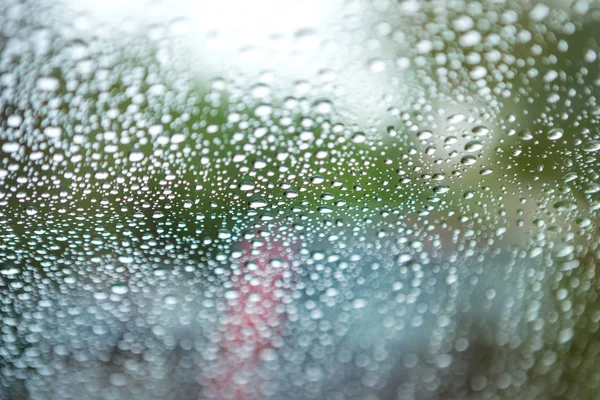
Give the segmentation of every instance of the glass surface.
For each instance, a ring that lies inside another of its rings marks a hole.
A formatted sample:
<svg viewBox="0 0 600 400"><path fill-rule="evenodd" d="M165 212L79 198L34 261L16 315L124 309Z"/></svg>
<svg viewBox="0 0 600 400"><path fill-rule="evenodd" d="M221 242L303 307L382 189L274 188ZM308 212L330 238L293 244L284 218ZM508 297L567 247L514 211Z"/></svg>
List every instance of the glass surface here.
<svg viewBox="0 0 600 400"><path fill-rule="evenodd" d="M600 388L600 308L598 270L600 255L600 4L592 0L432 0L266 0L178 1L156 0L2 0L0 4L0 399L183 399L251 400L274 399L378 400L397 399L597 399Z"/></svg>

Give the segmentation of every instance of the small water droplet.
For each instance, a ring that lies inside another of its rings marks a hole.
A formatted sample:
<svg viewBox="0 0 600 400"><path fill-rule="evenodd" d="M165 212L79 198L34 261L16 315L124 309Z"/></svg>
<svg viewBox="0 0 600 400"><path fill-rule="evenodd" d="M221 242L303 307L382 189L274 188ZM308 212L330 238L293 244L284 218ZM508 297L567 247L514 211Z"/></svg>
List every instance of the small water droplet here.
<svg viewBox="0 0 600 400"><path fill-rule="evenodd" d="M433 136L433 132L432 132L428 130L424 130L417 133L417 138L420 140L427 140L429 139Z"/></svg>
<svg viewBox="0 0 600 400"><path fill-rule="evenodd" d="M359 143L357 144L363 143L366 141L366 137L364 133L362 132L356 132L352 137L352 141L355 143Z"/></svg>
<svg viewBox="0 0 600 400"><path fill-rule="evenodd" d="M548 139L554 141L559 139L563 136L564 132L562 129L558 128L554 128L550 130L549 129L548 136L547 134Z"/></svg>
<svg viewBox="0 0 600 400"><path fill-rule="evenodd" d="M263 198L262 197L258 197L250 200L249 203L250 208L262 208L267 206L268 205L267 201Z"/></svg>
<svg viewBox="0 0 600 400"><path fill-rule="evenodd" d="M134 162L138 162L144 159L145 156L143 152L139 150L132 150L129 154L129 161Z"/></svg>
<svg viewBox="0 0 600 400"><path fill-rule="evenodd" d="M490 132L489 128L486 127L482 125L480 125L473 128L472 131L476 136L485 136L489 134Z"/></svg>
<svg viewBox="0 0 600 400"><path fill-rule="evenodd" d="M28 216L32 216L37 214L38 212L38 211L35 207L31 206L28 206L25 210L25 211Z"/></svg>
<svg viewBox="0 0 600 400"><path fill-rule="evenodd" d="M479 151L483 148L483 144L479 141L471 141L467 143L466 143L464 147L464 150L468 152L475 152Z"/></svg>

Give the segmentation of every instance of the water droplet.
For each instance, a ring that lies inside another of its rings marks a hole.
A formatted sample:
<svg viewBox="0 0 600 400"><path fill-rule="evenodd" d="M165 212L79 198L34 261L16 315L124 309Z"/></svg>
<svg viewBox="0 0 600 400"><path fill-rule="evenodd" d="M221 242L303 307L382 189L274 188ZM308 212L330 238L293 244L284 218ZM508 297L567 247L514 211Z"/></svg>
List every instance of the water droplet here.
<svg viewBox="0 0 600 400"><path fill-rule="evenodd" d="M144 157L145 157L143 152L139 150L132 150L129 154L129 161L134 162L138 162L144 159Z"/></svg>
<svg viewBox="0 0 600 400"><path fill-rule="evenodd" d="M583 145L583 150L587 152L596 152L600 150L600 140L592 140L585 142Z"/></svg>
<svg viewBox="0 0 600 400"><path fill-rule="evenodd" d="M428 130L424 130L417 133L417 138L420 140L427 140L431 138L432 138L433 134L434 133Z"/></svg>
<svg viewBox="0 0 600 400"><path fill-rule="evenodd" d="M250 191L254 189L255 187L254 182L244 181L239 184L239 189L243 191Z"/></svg>
<svg viewBox="0 0 600 400"><path fill-rule="evenodd" d="M527 141L529 141L533 139L533 135L532 135L531 131L527 130L523 130L518 133L518 137L522 140Z"/></svg>
<svg viewBox="0 0 600 400"><path fill-rule="evenodd" d="M16 142L7 142L2 144L2 151L4 151L6 153L14 153L18 152L20 148L20 144Z"/></svg>
<svg viewBox="0 0 600 400"><path fill-rule="evenodd" d="M46 127L44 130L44 135L48 137L48 138L55 139L60 137L62 133L62 129L59 127Z"/></svg>
<svg viewBox="0 0 600 400"><path fill-rule="evenodd" d="M465 120L466 116L463 114L455 114L448 117L448 123L453 124L457 124Z"/></svg>
<svg viewBox="0 0 600 400"><path fill-rule="evenodd" d="M333 105L330 100L325 100L321 99L323 100L317 100L313 105L313 109L316 113L321 114L330 114L333 110Z"/></svg>
<svg viewBox="0 0 600 400"><path fill-rule="evenodd" d="M482 125L480 125L473 128L472 131L476 136L487 136L490 132L489 128L486 127Z"/></svg>
<svg viewBox="0 0 600 400"><path fill-rule="evenodd" d="M465 151L470 152L475 152L479 151L483 148L483 144L479 141L471 141L467 143L466 143L464 147Z"/></svg>
<svg viewBox="0 0 600 400"><path fill-rule="evenodd" d="M352 137L352 141L355 143L359 143L357 144L363 143L366 141L366 137L364 133L362 132L356 132Z"/></svg>
<svg viewBox="0 0 600 400"><path fill-rule="evenodd" d="M31 206L27 206L25 210L27 215L30 216L36 215L38 212L38 211L35 207Z"/></svg>
<svg viewBox="0 0 600 400"><path fill-rule="evenodd" d="M562 201L555 202L553 206L557 211L572 211L577 209L577 206L575 202L564 200L560 200Z"/></svg>
<svg viewBox="0 0 600 400"><path fill-rule="evenodd" d="M5 276L13 276L19 273L20 271L20 270L16 268L11 266L12 267L4 267L1 269L0 270L0 274L4 275Z"/></svg>
<svg viewBox="0 0 600 400"><path fill-rule="evenodd" d="M231 238L231 233L229 230L225 229L220 229L218 232L217 237L220 239L227 239Z"/></svg>
<svg viewBox="0 0 600 400"><path fill-rule="evenodd" d="M572 254L575 248L573 245L561 245L563 246L559 246L556 251L556 255L557 257L562 258Z"/></svg>
<svg viewBox="0 0 600 400"><path fill-rule="evenodd" d="M249 204L250 208L262 208L267 206L268 205L267 201L263 198L262 197L258 197L249 201Z"/></svg>
<svg viewBox="0 0 600 400"><path fill-rule="evenodd" d="M372 72L376 73L380 73L386 70L386 66L385 62L381 59L374 59L370 61L369 62L369 67Z"/></svg>
<svg viewBox="0 0 600 400"><path fill-rule="evenodd" d="M563 135L564 131L562 129L558 128L554 128L550 130L549 129L547 138L554 141L560 139Z"/></svg>
<svg viewBox="0 0 600 400"><path fill-rule="evenodd" d="M123 295L128 293L129 292L129 288L126 285L122 284L116 284L111 287L111 292L118 295Z"/></svg>
<svg viewBox="0 0 600 400"><path fill-rule="evenodd" d="M438 185L433 188L434 193L438 194L442 194L446 193L450 191L450 189L448 185Z"/></svg>
<svg viewBox="0 0 600 400"><path fill-rule="evenodd" d="M466 155L461 158L461 163L464 165L471 165L475 164L477 160L475 156L470 155Z"/></svg>

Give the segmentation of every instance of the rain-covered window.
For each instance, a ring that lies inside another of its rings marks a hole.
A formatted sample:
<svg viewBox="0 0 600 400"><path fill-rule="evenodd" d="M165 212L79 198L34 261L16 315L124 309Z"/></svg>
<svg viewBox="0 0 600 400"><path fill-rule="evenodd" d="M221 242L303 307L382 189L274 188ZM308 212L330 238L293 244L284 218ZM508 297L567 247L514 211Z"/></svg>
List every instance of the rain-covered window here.
<svg viewBox="0 0 600 400"><path fill-rule="evenodd" d="M0 399L63 400L209 399L220 400L598 399L600 391L600 100L600 3L593 0L195 0L1 0L0 5Z"/></svg>

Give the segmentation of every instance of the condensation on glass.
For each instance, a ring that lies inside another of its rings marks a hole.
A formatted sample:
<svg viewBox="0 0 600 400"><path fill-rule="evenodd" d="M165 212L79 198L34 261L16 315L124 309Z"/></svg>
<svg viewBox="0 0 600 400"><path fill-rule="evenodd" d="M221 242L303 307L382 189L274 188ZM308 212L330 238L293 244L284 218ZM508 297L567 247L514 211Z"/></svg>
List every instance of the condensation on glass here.
<svg viewBox="0 0 600 400"><path fill-rule="evenodd" d="M215 399L219 400L306 399L346 400L427 399L597 399L600 383L599 215L600 205L600 5L593 0L483 1L349 0L167 1L163 0L2 0L0 6L0 399Z"/></svg>

